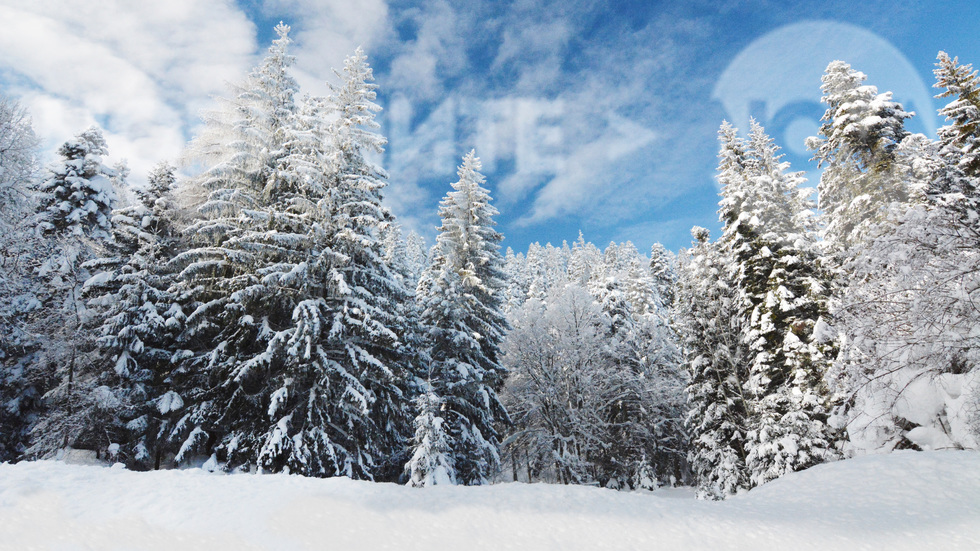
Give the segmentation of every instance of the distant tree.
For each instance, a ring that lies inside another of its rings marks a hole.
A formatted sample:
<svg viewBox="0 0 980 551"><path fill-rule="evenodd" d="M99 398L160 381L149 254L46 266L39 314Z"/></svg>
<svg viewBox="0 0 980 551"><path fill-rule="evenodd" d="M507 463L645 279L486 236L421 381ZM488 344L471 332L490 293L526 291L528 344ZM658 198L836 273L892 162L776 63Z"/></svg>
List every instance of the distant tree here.
<svg viewBox="0 0 980 551"><path fill-rule="evenodd" d="M412 278L406 285L410 292L414 292L423 272L428 265L428 249L425 239L415 231L410 231L405 240L406 244L406 263Z"/></svg>
<svg viewBox="0 0 980 551"><path fill-rule="evenodd" d="M661 298L661 306L668 309L672 306L674 298L674 289L677 282L676 259L674 254L659 243L655 243L651 248L649 269L652 280L655 287L657 296Z"/></svg>
<svg viewBox="0 0 980 551"><path fill-rule="evenodd" d="M547 301L530 300L512 316L514 328L504 341L504 363L511 372L503 396L513 421L506 447L515 479L524 474L527 480L544 480L562 483L595 484L616 488L652 488L660 484L684 480L683 389L683 378L679 376L676 349L646 317L634 318L612 279L607 294L620 298L607 301L622 318L615 318L620 327L614 329L614 318L582 286L571 284L553 290Z"/></svg>
<svg viewBox="0 0 980 551"><path fill-rule="evenodd" d="M505 315L509 317L522 306L526 298L524 292L525 266L524 255L519 253L516 255L512 249L508 247L504 256L504 263L503 270L505 274L507 282L505 293L503 309Z"/></svg>
<svg viewBox="0 0 980 551"><path fill-rule="evenodd" d="M568 267L568 278L571 283L583 286L587 286L590 280L602 270L602 252L593 244L585 241L583 234L579 231L579 237L572 245Z"/></svg>
<svg viewBox="0 0 980 551"><path fill-rule="evenodd" d="M547 304L536 299L529 299L514 316L514 327L504 342L504 362L512 371L503 397L515 424L507 445L516 477L523 466L528 481L543 480L568 484L598 482L602 475L597 464L602 458L604 446L609 444L608 406L623 394L622 381L609 361L604 341L608 331L608 320L588 292L579 286L570 286L553 294Z"/></svg>

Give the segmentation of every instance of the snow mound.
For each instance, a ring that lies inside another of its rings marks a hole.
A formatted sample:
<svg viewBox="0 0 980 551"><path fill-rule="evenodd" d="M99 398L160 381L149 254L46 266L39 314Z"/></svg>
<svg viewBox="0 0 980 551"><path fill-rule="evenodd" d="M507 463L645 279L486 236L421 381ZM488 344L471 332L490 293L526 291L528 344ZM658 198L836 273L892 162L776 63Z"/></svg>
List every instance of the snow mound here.
<svg viewBox="0 0 980 551"><path fill-rule="evenodd" d="M0 464L0 550L41 549L241 550L478 549L741 549L764 550L850 549L927 550L980 549L980 452L910 452L866 457L819 466L783 478L724 502L696 502L683 489L648 493L624 493L594 488L549 485L505 484L483 487L435 487L419 489L338 478L325 480L283 475L252 476L211 474L198 469L144 473L55 462Z"/></svg>

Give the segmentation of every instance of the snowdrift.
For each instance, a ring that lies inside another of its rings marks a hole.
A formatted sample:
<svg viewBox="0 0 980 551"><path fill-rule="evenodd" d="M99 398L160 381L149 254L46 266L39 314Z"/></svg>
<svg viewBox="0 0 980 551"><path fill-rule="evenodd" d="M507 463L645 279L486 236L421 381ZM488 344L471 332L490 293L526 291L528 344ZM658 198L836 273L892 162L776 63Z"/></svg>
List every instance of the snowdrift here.
<svg viewBox="0 0 980 551"><path fill-rule="evenodd" d="M594 488L508 483L485 487L438 487L421 489L340 479L312 479L283 475L225 475L193 470L136 473L121 469L42 462L0 465L0 550L35 549L162 550L331 550L392 549L407 550L550 549L821 550L854 549L923 550L980 549L980 452L903 452L826 464L791 475L724 502L698 502L688 490L662 490L651 493L626 493Z"/></svg>

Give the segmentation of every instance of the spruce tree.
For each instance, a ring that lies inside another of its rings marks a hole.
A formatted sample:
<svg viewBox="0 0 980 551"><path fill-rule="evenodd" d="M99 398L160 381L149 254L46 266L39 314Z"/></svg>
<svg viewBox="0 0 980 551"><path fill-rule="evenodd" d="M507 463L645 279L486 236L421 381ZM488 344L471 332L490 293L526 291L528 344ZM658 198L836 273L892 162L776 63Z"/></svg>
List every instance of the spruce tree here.
<svg viewBox="0 0 980 551"><path fill-rule="evenodd" d="M961 65L956 57L951 59L947 53L940 51L934 72L936 79L935 88L945 88L936 98L954 98L938 112L951 123L938 130L943 156L952 161L965 175L975 177L980 175L980 117L980 81L971 64Z"/></svg>
<svg viewBox="0 0 980 551"><path fill-rule="evenodd" d="M690 441L688 457L699 499L722 499L750 487L750 478L746 463L746 437L748 422L748 401L742 389L748 376L745 360L746 351L733 325L735 296L728 276L727 263L717 244L710 243L707 229L696 227L691 230L695 240L693 248L681 257L679 269L680 275L675 304L675 320L684 355L684 366L690 375L687 389L688 411L686 420Z"/></svg>
<svg viewBox="0 0 980 551"><path fill-rule="evenodd" d="M39 212L36 221L39 232L46 237L44 259L37 268L36 274L44 283L42 306L33 313L34 330L42 335L43 345L31 368L31 377L48 390L44 394L44 412L33 429L33 443L27 453L36 457L47 457L68 446L104 452L112 442L104 429L118 425L119 399L100 381L101 367L94 359L95 343L87 325L92 320L82 298L83 285L91 274L85 263L105 249L111 240L111 214L115 197L111 181L116 174L102 163L107 149L100 129L92 127L58 148L61 159L49 166L47 177L38 184ZM51 319L62 320L57 324L50 324Z"/></svg>
<svg viewBox="0 0 980 551"><path fill-rule="evenodd" d="M359 470L373 469L382 479L393 479L399 476L406 461L413 414L410 400L418 393L417 353L419 338L411 297L398 273L386 263L380 230L391 214L381 205L387 174L364 157L368 152L382 152L387 139L373 131L380 125L373 118L378 110L373 73L360 47L345 62L341 86L333 86L327 105L336 118L328 129L336 168L330 189L331 220L336 230L328 239L329 246L338 256L328 272L329 292L328 301L333 317L328 335L331 345L338 354L337 360L347 373L356 374L360 386L349 386L343 397L351 402L337 412L348 417L342 423L352 428L349 433L358 454ZM362 408L359 415L350 414L353 405Z"/></svg>
<svg viewBox="0 0 980 551"><path fill-rule="evenodd" d="M455 463L452 458L450 442L444 426L446 420L440 415L443 402L428 388L415 399L418 412L415 422L414 453L405 468L410 477L409 484L414 487L424 487L436 485L456 485Z"/></svg>
<svg viewBox="0 0 980 551"><path fill-rule="evenodd" d="M905 111L901 104L893 101L890 91L879 94L876 87L862 84L867 77L842 61L833 61L828 66L822 79L822 102L828 105L818 137L809 138L806 143L821 167L825 167L818 187L819 205L825 216L824 237L833 248L842 249L864 238L872 227L885 217L892 203L908 201L908 191L895 170L896 149L908 133L903 124L912 114Z"/></svg>
<svg viewBox="0 0 980 551"><path fill-rule="evenodd" d="M980 206L980 184L975 173L975 114L976 77L969 65L960 65L941 51L936 72L937 86L947 90L939 96L951 98L940 113L947 116L948 125L941 129L938 143L920 135L904 140L898 151L902 176L917 198L907 210L899 210L877 228L873 238L856 248L847 267L852 276L850 285L844 290L836 316L837 328L845 339L832 379L846 400L850 452L855 453L899 449L976 448L976 432L965 419L970 415L962 408L962 394L947 392L975 376L977 314L975 309L977 282L976 252ZM916 396L931 395L928 411Z"/></svg>
<svg viewBox="0 0 980 551"><path fill-rule="evenodd" d="M163 454L175 454L166 436L183 400L174 390L171 360L178 351L177 339L184 326L185 317L181 297L169 292L175 278L167 262L179 252L180 242L177 226L177 203L172 193L175 183L174 168L165 163L151 171L146 189L135 190L138 200L135 204L113 211L114 242L108 256L88 262L103 272L86 283L85 294L99 324L97 329L98 361L103 364L101 379L120 401L119 420L126 428L117 427L117 443L122 444L118 458L134 468L160 468Z"/></svg>
<svg viewBox="0 0 980 551"><path fill-rule="evenodd" d="M466 485L487 483L499 467L497 423L507 422L507 415L497 396L503 382L504 371L500 364L500 344L508 325L501 311L505 282L499 246L502 236L494 229L496 210L490 203L490 193L481 186L485 182L474 150L464 157L458 171L459 179L441 203L440 214L442 221L430 265L423 280L418 298L423 309L422 322L428 332L430 361L428 377L437 398L444 401L444 420L457 482Z"/></svg>
<svg viewBox="0 0 980 551"><path fill-rule="evenodd" d="M176 457L179 462L192 453L214 453L224 467L330 476L389 479L399 476L410 431L411 351L405 338L411 327L400 305L409 301L398 273L386 265L381 233L390 216L380 205L385 173L364 160L364 150L381 148L385 139L373 133L374 95L371 72L360 49L346 61L341 83L327 99L308 98L298 108L293 100L295 83L288 75L288 27L281 25L268 57L250 76L237 101L249 107L231 127L245 130L234 146L237 151L204 174L203 187L212 191L200 210L206 217L190 227L202 245L181 255L183 288L194 289L200 305L188 318L187 338L205 345L181 361L186 371L203 369L209 376L188 412L172 430L184 441Z"/></svg>
<svg viewBox="0 0 980 551"><path fill-rule="evenodd" d="M30 428L40 404L41 388L29 378L29 365L40 346L38 337L31 329L29 321L32 312L38 308L42 289L32 271L40 260L41 240L33 230L31 220L36 207L32 184L37 168L37 141L27 111L10 99L0 96L0 335L0 411L0 461L15 460L26 448Z"/></svg>
<svg viewBox="0 0 980 551"><path fill-rule="evenodd" d="M720 215L725 223L721 244L729 250L733 261L728 270L736 292L733 319L747 353L749 412L747 440L747 465L754 485L762 484L785 473L802 469L835 457L835 434L827 425L830 403L824 379L831 360L811 338L816 323L827 314L828 284L819 264L814 238L813 206L807 197L811 190L799 188L803 181L801 173L786 173L790 165L782 161L777 148L761 126L753 121L747 143L733 137L733 129L723 126L724 146L732 160L719 177L723 184Z"/></svg>

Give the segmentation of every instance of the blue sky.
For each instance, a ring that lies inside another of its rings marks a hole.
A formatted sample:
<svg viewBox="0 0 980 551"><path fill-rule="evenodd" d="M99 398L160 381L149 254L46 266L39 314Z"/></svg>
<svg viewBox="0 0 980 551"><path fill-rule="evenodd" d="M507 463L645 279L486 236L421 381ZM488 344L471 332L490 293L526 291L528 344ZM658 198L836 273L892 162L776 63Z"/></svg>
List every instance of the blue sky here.
<svg viewBox="0 0 980 551"><path fill-rule="evenodd" d="M64 0L0 0L0 17L9 24L0 39L0 90L28 106L48 150L93 122L105 126L112 160L127 159L137 183L157 160L177 158L214 96L226 93L226 83L240 80L266 49L279 19L292 26L297 77L306 92L326 93L324 82L358 44L365 48L375 69L389 147L382 162L392 175L387 200L404 224L432 238L438 202L447 190L462 155L473 147L482 158L507 245L523 251L531 241L574 241L579 230L597 244L631 239L642 251L658 240L675 250L687 245L692 224L717 230L714 174L717 126L726 118L744 129L749 115L759 118L784 149L794 168L816 175L801 140L815 131L822 109L819 103L819 72L831 59L842 58L920 114L910 128L931 134L938 124L931 73L937 52L942 49L966 62L980 63L979 6L974 2L873 2L775 2L529 1L493 2L300 0L170 1L164 4L107 0L86 5Z"/></svg>

